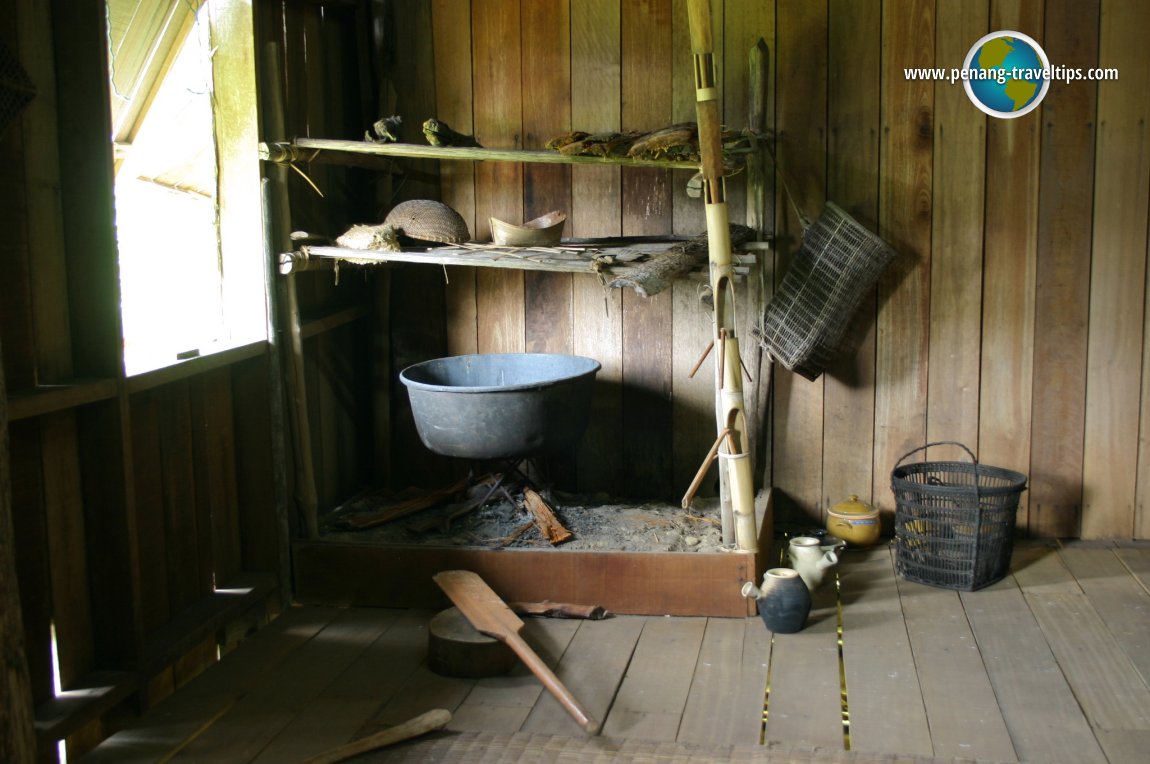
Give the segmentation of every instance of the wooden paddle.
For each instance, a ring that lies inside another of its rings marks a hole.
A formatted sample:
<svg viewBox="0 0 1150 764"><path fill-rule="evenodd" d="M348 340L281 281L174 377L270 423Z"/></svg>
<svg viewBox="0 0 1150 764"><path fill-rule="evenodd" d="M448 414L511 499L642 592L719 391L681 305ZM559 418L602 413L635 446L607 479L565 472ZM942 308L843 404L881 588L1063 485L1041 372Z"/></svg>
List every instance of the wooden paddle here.
<svg viewBox="0 0 1150 764"><path fill-rule="evenodd" d="M433 579L478 631L503 642L511 648L583 729L590 734L598 734L600 727L544 662L521 637L520 632L524 625L522 621L490 587L474 571L452 570L434 574Z"/></svg>
<svg viewBox="0 0 1150 764"><path fill-rule="evenodd" d="M359 754L387 746L443 728L451 721L452 715L447 709L434 709L393 727L304 760L299 764L336 764Z"/></svg>

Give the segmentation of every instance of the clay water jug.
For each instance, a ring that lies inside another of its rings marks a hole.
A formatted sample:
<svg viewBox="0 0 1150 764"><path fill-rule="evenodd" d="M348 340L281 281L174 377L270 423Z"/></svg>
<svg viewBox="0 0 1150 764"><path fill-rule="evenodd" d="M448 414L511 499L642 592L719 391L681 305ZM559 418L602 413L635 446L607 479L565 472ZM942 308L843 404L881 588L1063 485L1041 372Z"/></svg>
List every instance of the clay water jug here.
<svg viewBox="0 0 1150 764"><path fill-rule="evenodd" d="M795 633L802 629L810 612L811 604L810 592L796 571L788 568L773 568L764 573L762 585L758 588L752 582L746 582L741 590L744 596L755 598L757 610L766 628L775 633Z"/></svg>
<svg viewBox="0 0 1150 764"><path fill-rule="evenodd" d="M808 536L803 536L790 539L788 550L788 557L792 568L797 571L809 590L813 592L822 584L828 570L839 561L838 548L834 546L827 547L823 545L820 539Z"/></svg>

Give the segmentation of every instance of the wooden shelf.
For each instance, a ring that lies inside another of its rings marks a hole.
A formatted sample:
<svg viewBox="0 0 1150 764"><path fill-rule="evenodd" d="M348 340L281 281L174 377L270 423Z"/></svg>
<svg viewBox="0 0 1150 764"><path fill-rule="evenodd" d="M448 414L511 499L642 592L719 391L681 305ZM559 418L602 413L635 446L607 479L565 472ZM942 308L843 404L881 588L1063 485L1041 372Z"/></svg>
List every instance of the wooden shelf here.
<svg viewBox="0 0 1150 764"><path fill-rule="evenodd" d="M53 699L37 706L35 713L35 729L42 748L48 744L65 738L121 703L138 689L138 677L135 673L124 671L97 671L84 677L74 685Z"/></svg>
<svg viewBox="0 0 1150 764"><path fill-rule="evenodd" d="M372 143L361 141L307 138L298 138L290 142L260 143L260 159L279 163L312 160L321 152L336 152L348 154L464 161L495 161L528 163L606 165L699 171L699 162L666 160L647 160L624 157L568 156L556 151L449 147L402 143Z"/></svg>
<svg viewBox="0 0 1150 764"><path fill-rule="evenodd" d="M42 385L28 389L11 391L8 400L8 412L10 422L53 413L85 405L115 398L118 393L117 379L106 379L76 379L56 384Z"/></svg>
<svg viewBox="0 0 1150 764"><path fill-rule="evenodd" d="M541 248L501 247L496 246L407 248L401 251L361 250L327 246L305 246L294 252L280 254L279 271L284 274L302 270L327 267L338 261L354 264L409 263L485 267L556 272L598 274L608 278L623 277L636 272L638 263L669 250L676 242L663 240L617 247L610 246ZM745 275L756 261L755 254L738 253L733 255L736 275ZM692 274L707 275L707 264L704 260ZM328 261L323 266L316 262Z"/></svg>

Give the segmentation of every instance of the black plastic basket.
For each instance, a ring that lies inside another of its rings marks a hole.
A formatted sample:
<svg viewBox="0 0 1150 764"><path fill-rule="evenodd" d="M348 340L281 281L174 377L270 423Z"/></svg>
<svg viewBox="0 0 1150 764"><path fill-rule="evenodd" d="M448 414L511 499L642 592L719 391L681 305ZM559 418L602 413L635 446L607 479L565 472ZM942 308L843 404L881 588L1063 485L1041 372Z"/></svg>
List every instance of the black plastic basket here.
<svg viewBox="0 0 1150 764"><path fill-rule="evenodd" d="M1011 470L979 464L973 453L961 443L944 441L914 449L900 458L891 474L892 488L896 502L895 529L895 568L899 576L910 581L954 590L971 591L990 585L1004 577L1009 569L1019 497L1026 486L1027 476ZM957 445L970 456L971 462L921 462L902 465L906 459L917 452L940 445Z"/></svg>

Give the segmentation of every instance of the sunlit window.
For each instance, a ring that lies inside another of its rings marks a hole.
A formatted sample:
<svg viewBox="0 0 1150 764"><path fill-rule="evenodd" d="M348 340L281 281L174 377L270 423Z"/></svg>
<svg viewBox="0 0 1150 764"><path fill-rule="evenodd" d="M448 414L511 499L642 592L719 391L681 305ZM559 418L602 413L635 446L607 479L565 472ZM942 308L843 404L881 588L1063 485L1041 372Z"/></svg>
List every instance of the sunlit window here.
<svg viewBox="0 0 1150 764"><path fill-rule="evenodd" d="M117 162L115 193L126 372L134 374L266 337L258 207L258 175L254 139L255 106L254 75L230 82L217 64L222 45L251 45L251 39L225 40L213 39L213 14L227 13L236 0L109 0L110 61L113 131ZM219 87L232 87L227 103L234 104L236 87L250 90L251 147L251 199L241 203L237 192L220 194L225 158L245 155L247 146L217 146L217 140L235 140L235 115L220 115L216 94ZM238 225L247 229L242 252L236 252L236 237L222 235L230 216L245 215ZM222 132L220 120L232 121Z"/></svg>

